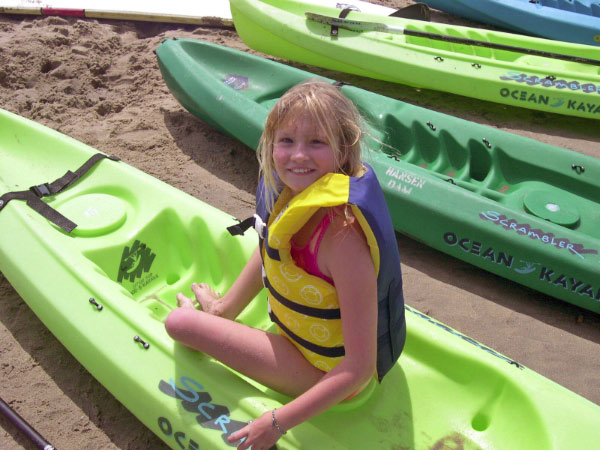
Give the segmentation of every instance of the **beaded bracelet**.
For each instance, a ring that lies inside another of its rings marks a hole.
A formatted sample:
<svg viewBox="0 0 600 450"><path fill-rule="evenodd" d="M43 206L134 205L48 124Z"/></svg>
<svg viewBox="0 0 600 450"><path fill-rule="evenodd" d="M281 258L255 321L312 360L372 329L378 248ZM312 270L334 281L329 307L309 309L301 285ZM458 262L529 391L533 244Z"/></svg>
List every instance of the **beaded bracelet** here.
<svg viewBox="0 0 600 450"><path fill-rule="evenodd" d="M272 424L273 428L277 430L281 435L285 435L287 432L288 431L283 431L276 419L275 414L276 409L275 409L273 410L272 411Z"/></svg>

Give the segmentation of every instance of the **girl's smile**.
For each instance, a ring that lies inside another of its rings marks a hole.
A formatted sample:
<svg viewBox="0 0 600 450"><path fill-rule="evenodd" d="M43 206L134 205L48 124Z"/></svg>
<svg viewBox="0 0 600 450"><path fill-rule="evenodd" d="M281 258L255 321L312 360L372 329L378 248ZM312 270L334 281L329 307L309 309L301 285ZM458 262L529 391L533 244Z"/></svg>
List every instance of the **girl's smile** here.
<svg viewBox="0 0 600 450"><path fill-rule="evenodd" d="M307 115L303 115L294 121L288 121L276 131L273 150L273 158L276 172L283 183L290 188L293 194L297 194L326 174L334 172L336 168L334 152L330 145L326 136L315 124L313 120Z"/></svg>

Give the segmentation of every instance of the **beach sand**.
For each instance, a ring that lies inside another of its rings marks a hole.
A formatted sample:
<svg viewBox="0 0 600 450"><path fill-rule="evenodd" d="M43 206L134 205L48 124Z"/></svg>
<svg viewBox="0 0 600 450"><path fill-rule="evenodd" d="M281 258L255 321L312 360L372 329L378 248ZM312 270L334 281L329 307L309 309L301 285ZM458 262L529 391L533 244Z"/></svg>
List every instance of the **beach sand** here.
<svg viewBox="0 0 600 450"><path fill-rule="evenodd" d="M170 37L196 38L250 52L232 29L121 21L0 15L0 107L41 123L112 155L186 192L239 218L247 217L253 210L258 165L253 151L196 119L179 105L164 84L153 52L163 39ZM407 303L600 405L600 316L523 287L452 258L403 236L399 238ZM42 324L5 279L0 274L0 396L60 450L79 449L159 449L168 448L100 385L65 349ZM549 114L484 102L439 92L418 89L290 63L298 67L430 109L516 133L600 158L600 133L597 121ZM0 449L35 448L5 419L0 416ZM440 13L434 13L433 21L470 24ZM398 7L411 3L407 0L377 2Z"/></svg>

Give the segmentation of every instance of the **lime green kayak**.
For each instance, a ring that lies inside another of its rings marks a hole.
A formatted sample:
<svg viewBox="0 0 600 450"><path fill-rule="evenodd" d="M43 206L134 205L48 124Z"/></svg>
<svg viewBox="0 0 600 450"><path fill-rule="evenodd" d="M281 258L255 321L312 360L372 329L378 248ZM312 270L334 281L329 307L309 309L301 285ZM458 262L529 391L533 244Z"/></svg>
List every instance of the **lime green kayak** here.
<svg viewBox="0 0 600 450"><path fill-rule="evenodd" d="M411 236L437 249L503 277L595 312L600 312L600 286L597 275L600 262L600 229L597 225L600 193L600 163L597 159L495 129L417 107L350 86L342 86L342 91L354 101L367 120L369 140L362 156L374 169L384 191L396 230ZM314 74L225 47L189 39L163 41L156 51L163 78L178 101L194 115L256 149L268 111L284 91Z"/></svg>
<svg viewBox="0 0 600 450"><path fill-rule="evenodd" d="M76 170L98 152L82 143L0 109L0 192L3 203L0 210L0 233L11 238L0 240L0 270L41 320L89 372L149 428L174 449L227 449L226 437L262 413L290 400L236 373L206 356L175 344L164 331L163 321L175 304L176 291L188 292L191 281L204 280L223 290L228 289L257 244L255 236L231 237L224 228L236 222L232 217L121 162L100 158L85 171ZM451 448L459 442L466 449L591 449L597 442L597 431L600 426L600 407L492 350L413 309L407 308L407 344L401 358L380 386L370 385L363 393L287 433L277 444L277 449L330 449ZM271 329L263 293L240 315L241 322L264 329ZM6 194L28 191L30 185L43 196L37 199L55 213L50 220L19 199ZM68 233L56 224L60 216L77 225ZM43 195L62 185L56 194Z"/></svg>
<svg viewBox="0 0 600 450"><path fill-rule="evenodd" d="M499 32L350 11L345 19L336 20L341 10L329 7L313 5L293 0L230 0L231 10L236 29L243 41L253 49L280 57L321 67L428 89L439 90L489 101L538 110L589 118L600 118L600 47L554 41ZM340 25L332 34L332 21Z"/></svg>

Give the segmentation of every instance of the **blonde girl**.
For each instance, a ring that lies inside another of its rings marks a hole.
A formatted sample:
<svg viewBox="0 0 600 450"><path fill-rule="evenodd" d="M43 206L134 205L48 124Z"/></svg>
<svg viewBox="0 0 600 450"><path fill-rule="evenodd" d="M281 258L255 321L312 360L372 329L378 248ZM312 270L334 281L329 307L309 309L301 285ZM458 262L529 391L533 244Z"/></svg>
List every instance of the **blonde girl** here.
<svg viewBox="0 0 600 450"><path fill-rule="evenodd" d="M336 86L322 80L310 80L294 87L284 94L268 115L258 151L262 175L257 196L255 228L261 232L260 244L233 285L222 297L207 285L193 283L192 288L199 310L193 301L181 294L177 296L179 308L171 312L164 324L171 337L185 345L203 352L264 385L290 396L292 400L277 410L269 411L228 437L230 443L239 442L238 449L269 449L287 431L359 392L374 378L380 381L397 360L404 345L405 329L401 274L396 240L382 193L372 169L361 161L361 137L360 116L354 105ZM269 314L277 327L277 333L254 329L233 320L263 288L268 288Z"/></svg>

